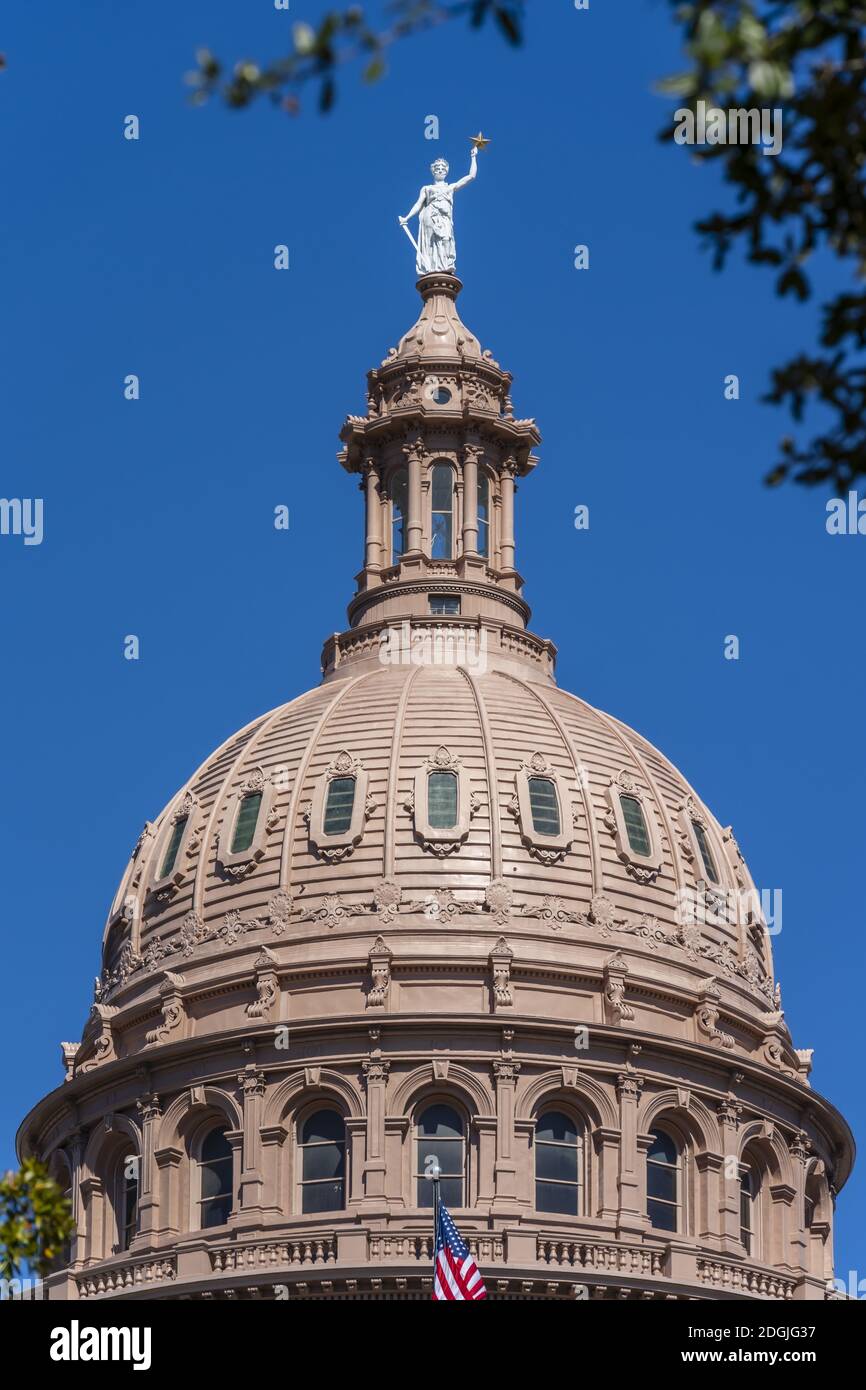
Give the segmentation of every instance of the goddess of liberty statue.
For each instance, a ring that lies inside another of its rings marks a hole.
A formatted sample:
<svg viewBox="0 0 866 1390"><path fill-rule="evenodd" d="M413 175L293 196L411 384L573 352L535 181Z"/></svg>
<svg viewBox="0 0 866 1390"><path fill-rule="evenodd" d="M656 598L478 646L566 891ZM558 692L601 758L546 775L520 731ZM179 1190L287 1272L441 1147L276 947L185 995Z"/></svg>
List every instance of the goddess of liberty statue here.
<svg viewBox="0 0 866 1390"><path fill-rule="evenodd" d="M434 272L453 272L456 264L456 253L453 216L453 194L472 181L477 175L477 150L487 143L482 137L473 137L469 173L454 183L448 183L449 164L442 158L437 158L430 167L434 182L421 188L417 201L406 216L398 219L416 249L416 269L419 276ZM419 214L418 241L414 240L407 224L415 214Z"/></svg>

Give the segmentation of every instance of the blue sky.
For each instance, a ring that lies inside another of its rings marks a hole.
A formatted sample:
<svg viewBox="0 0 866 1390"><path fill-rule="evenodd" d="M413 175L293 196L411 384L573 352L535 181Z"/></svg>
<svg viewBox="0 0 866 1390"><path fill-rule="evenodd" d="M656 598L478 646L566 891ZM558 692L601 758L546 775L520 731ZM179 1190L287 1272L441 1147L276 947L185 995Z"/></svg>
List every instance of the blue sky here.
<svg viewBox="0 0 866 1390"><path fill-rule="evenodd" d="M43 545L0 537L3 767L1 847L6 1033L0 1106L0 1166L12 1161L13 1131L28 1106L60 1080L59 1040L78 1038L89 1006L106 908L138 833L210 749L257 714L317 683L321 639L340 627L361 559L362 497L334 460L343 415L363 409L364 376L415 318L412 250L397 226L439 152L461 173L472 131L492 134L476 184L457 195L458 258L464 319L515 377L515 407L542 427L541 465L518 495L518 558L538 632L558 642L560 684L634 725L679 765L723 823L731 822L759 886L783 891L783 929L773 946L795 1045L816 1048L813 1080L861 1130L864 1106L853 1017L862 970L864 752L855 714L865 701L862 599L866 538L827 536L824 492L762 487L787 417L759 403L771 366L812 342L817 310L777 301L768 274L735 261L717 276L691 225L728 197L716 174L655 137L670 107L650 90L655 79L683 65L667 6L643 1L575 12L570 0L544 0L522 53L456 27L398 48L386 82L368 89L347 69L334 113L290 118L265 105L242 113L188 106L182 78L201 44L228 58L278 55L294 19L319 16L325 6L293 0L291 14L218 0L124 6L92 0L85 6L20 6L3 20L0 167L3 191L2 495L46 499ZM839 1201L837 1271L859 1270L866 1175L857 1172ZM288 533L273 530L273 507L284 502L292 514ZM292 270L273 270L274 244L289 244ZM573 270L574 244L590 245L590 271ZM123 377L140 375L141 400L123 400ZM740 375L741 400L723 399L725 374ZM123 637L140 636L141 660L123 660ZM123 118L139 115L141 140L123 140ZM740 636L740 661L723 660L724 637ZM576 504L590 506L590 531L573 529ZM440 117L439 144L424 140L424 118ZM837 284L834 266L819 266L821 285Z"/></svg>

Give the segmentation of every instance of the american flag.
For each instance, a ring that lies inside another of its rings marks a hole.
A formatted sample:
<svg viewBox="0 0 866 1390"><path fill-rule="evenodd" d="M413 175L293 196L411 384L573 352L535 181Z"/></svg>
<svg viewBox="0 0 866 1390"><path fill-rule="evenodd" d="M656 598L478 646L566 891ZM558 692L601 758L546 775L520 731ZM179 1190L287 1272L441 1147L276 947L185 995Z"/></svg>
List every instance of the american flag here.
<svg viewBox="0 0 866 1390"><path fill-rule="evenodd" d="M486 1298L487 1292L474 1258L463 1241L446 1207L439 1203L434 1266L433 1300L469 1301Z"/></svg>

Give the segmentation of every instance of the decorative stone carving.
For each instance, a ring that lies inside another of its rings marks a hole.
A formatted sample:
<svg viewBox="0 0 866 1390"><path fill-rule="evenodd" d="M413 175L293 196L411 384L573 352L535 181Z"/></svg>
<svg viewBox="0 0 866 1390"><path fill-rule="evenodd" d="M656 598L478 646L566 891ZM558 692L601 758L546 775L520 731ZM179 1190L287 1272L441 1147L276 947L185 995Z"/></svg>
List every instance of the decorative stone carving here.
<svg viewBox="0 0 866 1390"><path fill-rule="evenodd" d="M288 926L293 908L293 899L291 893L281 889L274 893L269 901L269 921L273 935L278 936L282 935Z"/></svg>
<svg viewBox="0 0 866 1390"><path fill-rule="evenodd" d="M484 908L492 914L496 925L506 925L510 918L513 901L513 892L510 886L502 879L492 880L485 891Z"/></svg>
<svg viewBox="0 0 866 1390"><path fill-rule="evenodd" d="M76 1073L89 1072L105 1062L115 1060L116 1056L111 1022L118 1012L116 1008L100 1003L96 1003L92 1006L89 1019L84 1031L80 1051L84 1050L92 1040L94 1050L88 1059L76 1067Z"/></svg>
<svg viewBox="0 0 866 1390"><path fill-rule="evenodd" d="M321 905L317 907L311 907L302 912L298 920L302 923L308 921L317 921L330 929L341 923L349 920L355 914L356 909L344 903L340 894L326 894Z"/></svg>
<svg viewBox="0 0 866 1390"><path fill-rule="evenodd" d="M61 1042L60 1046L61 1050L61 1058L65 1071L64 1081L69 1081L73 1079L76 1056L79 1050L80 1044L72 1042Z"/></svg>
<svg viewBox="0 0 866 1390"><path fill-rule="evenodd" d="M278 963L276 957L264 946L254 963L255 981L257 997L246 1006L245 1013L250 1018L268 1018L279 998L279 984L277 972Z"/></svg>
<svg viewBox="0 0 866 1390"><path fill-rule="evenodd" d="M510 982L513 953L504 937L500 937L490 954L490 961L492 973L492 989L493 1013L503 1008L510 1008L513 1004L513 995Z"/></svg>
<svg viewBox="0 0 866 1390"><path fill-rule="evenodd" d="M384 878L374 887L373 894L375 909L381 922L386 925L394 922L399 912L402 895L402 890L395 878Z"/></svg>
<svg viewBox="0 0 866 1390"><path fill-rule="evenodd" d="M715 977L710 977L702 987L699 999L694 1012L695 1021L698 1032L708 1037L714 1045L729 1050L734 1048L734 1038L718 1028L719 1011L718 1004L721 998L721 991L716 982Z"/></svg>
<svg viewBox="0 0 866 1390"><path fill-rule="evenodd" d="M634 1010L625 1002L625 978L628 972L627 964L618 950L604 965L604 997L608 1021L616 1025L634 1019Z"/></svg>
<svg viewBox="0 0 866 1390"><path fill-rule="evenodd" d="M567 909L562 899L555 895L546 895L540 905L531 906L525 903L521 910L521 915L530 918L540 919L548 923L554 931L560 931L566 923L577 923L586 921L586 915Z"/></svg>
<svg viewBox="0 0 866 1390"><path fill-rule="evenodd" d="M184 977L167 971L159 988L161 1003L161 1018L159 1023L145 1034L145 1046L149 1047L165 1041L171 1032L180 1027L185 1013L183 1000L180 991Z"/></svg>
<svg viewBox="0 0 866 1390"><path fill-rule="evenodd" d="M384 1008L389 994L391 979L391 965L392 953L381 936L377 936L369 955L369 963L372 980L371 987L367 994L366 1008Z"/></svg>

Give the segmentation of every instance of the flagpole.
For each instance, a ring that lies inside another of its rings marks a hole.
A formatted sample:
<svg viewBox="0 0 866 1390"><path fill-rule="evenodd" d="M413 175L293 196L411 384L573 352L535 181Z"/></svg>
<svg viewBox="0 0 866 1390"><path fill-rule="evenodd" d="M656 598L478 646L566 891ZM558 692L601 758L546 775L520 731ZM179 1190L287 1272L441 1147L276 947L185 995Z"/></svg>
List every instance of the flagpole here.
<svg viewBox="0 0 866 1390"><path fill-rule="evenodd" d="M440 1202L440 1181L438 1176L433 1178L434 1196L434 1235L433 1250L434 1272L434 1284L436 1275L437 1265L438 1243L439 1212Z"/></svg>

